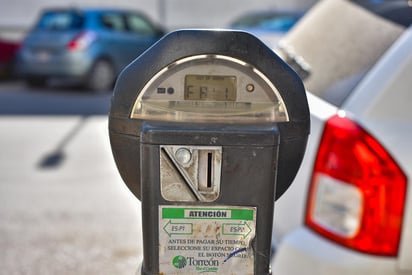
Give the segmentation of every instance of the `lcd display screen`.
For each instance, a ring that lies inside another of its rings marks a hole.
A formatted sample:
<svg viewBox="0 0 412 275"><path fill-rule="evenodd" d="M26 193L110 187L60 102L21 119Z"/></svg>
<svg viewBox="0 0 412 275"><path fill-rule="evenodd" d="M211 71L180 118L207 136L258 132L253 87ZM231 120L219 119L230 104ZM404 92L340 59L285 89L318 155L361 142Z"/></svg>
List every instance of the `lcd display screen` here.
<svg viewBox="0 0 412 275"><path fill-rule="evenodd" d="M236 101L236 96L237 92L236 85L236 76L209 75L185 75L184 94L184 100L211 101Z"/></svg>

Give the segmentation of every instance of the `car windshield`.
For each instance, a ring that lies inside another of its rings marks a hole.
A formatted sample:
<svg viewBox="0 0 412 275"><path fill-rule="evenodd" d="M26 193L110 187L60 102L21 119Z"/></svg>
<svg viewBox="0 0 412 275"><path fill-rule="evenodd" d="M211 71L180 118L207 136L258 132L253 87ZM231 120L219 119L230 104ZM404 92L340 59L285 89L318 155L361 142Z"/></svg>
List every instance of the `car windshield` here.
<svg viewBox="0 0 412 275"><path fill-rule="evenodd" d="M398 38L404 30L403 26L396 24L353 3L346 1L325 1L325 3L312 8L310 13L306 14L292 30L285 35L276 50L295 70L303 78L306 89L313 94L339 107L343 105L346 100L370 70L386 51Z"/></svg>
<svg viewBox="0 0 412 275"><path fill-rule="evenodd" d="M49 11L44 13L40 19L38 24L36 28L38 30L74 30L82 28L84 23L84 18L81 13L70 11Z"/></svg>

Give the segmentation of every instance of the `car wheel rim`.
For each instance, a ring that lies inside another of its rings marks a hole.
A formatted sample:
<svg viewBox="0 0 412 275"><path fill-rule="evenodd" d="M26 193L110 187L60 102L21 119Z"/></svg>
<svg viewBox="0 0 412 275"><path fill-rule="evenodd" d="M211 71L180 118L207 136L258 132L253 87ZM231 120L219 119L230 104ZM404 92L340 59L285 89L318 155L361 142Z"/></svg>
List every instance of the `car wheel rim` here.
<svg viewBox="0 0 412 275"><path fill-rule="evenodd" d="M108 90L110 89L113 82L114 76L113 69L110 63L106 61L98 61L95 65L92 71L92 73L90 77L90 88L95 91L103 91Z"/></svg>

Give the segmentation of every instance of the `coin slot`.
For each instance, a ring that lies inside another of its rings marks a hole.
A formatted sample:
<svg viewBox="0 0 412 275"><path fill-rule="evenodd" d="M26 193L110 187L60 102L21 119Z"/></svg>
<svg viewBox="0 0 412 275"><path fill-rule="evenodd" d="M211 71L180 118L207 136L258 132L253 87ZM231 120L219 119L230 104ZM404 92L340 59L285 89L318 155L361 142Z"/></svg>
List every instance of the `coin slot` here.
<svg viewBox="0 0 412 275"><path fill-rule="evenodd" d="M213 188L212 187L212 163L213 157L212 153L209 152L207 155L207 185L207 189Z"/></svg>
<svg viewBox="0 0 412 275"><path fill-rule="evenodd" d="M207 193L214 192L215 190L215 174L214 176L215 170L215 156L216 158L214 151L210 150L199 150L199 155L198 176L199 174L198 181L198 188L199 192L203 193Z"/></svg>

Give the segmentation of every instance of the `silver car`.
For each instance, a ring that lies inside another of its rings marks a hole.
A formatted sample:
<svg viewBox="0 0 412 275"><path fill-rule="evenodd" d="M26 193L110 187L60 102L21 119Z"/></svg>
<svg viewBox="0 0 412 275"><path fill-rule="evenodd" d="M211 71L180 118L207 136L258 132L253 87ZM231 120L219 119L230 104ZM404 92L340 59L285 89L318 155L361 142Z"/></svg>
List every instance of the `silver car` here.
<svg viewBox="0 0 412 275"><path fill-rule="evenodd" d="M275 219L275 234L278 244L272 265L274 275L314 274L318 275L369 274L393 275L398 274L412 274L412 193L410 189L412 172L412 110L410 106L412 99L411 89L412 85L412 28L386 20L348 1L340 0L325 0L316 5L284 39L281 53L295 62L298 71L306 71L305 81L311 117L311 133L303 162L292 186L276 204Z"/></svg>
<svg viewBox="0 0 412 275"><path fill-rule="evenodd" d="M74 9L52 9L44 11L33 29L28 34L18 54L17 71L22 76L29 86L44 86L50 78L65 78L77 81L90 90L97 91L107 90L111 88L118 73L135 58L154 43L163 35L163 31L142 14L130 11L111 9Z"/></svg>

